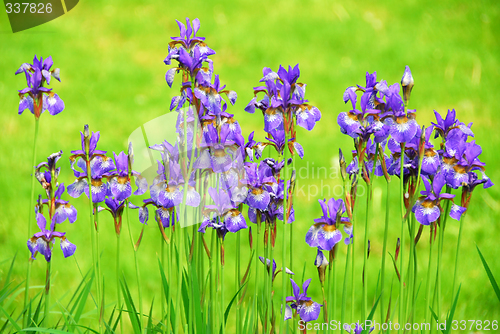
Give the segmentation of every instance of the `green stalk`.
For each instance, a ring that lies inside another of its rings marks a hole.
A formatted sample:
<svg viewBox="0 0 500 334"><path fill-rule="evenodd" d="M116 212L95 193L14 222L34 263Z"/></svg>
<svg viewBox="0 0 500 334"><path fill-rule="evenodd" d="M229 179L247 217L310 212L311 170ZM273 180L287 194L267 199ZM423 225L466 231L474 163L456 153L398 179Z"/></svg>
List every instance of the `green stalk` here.
<svg viewBox="0 0 500 334"><path fill-rule="evenodd" d="M254 332L258 332L259 314L258 309L259 289L259 250L260 236L261 214L259 210L256 210L257 214L256 217L257 223L256 232L253 233L256 234L256 238L253 238L256 244L255 259L254 258L255 264L255 289L254 310L254 314L256 318L256 327Z"/></svg>
<svg viewBox="0 0 500 334"><path fill-rule="evenodd" d="M384 293L385 273L385 262L387 250L387 244L389 225L389 218L390 196L390 181L387 181L386 209L385 221L384 236L382 256L381 271L381 294L380 301L381 319L381 323L384 323L385 317L384 299L383 297Z"/></svg>
<svg viewBox="0 0 500 334"><path fill-rule="evenodd" d="M236 291L238 291L240 286L240 253L240 244L241 242L240 237L240 233L237 233L236 240L236 256L235 277L235 285ZM241 306L239 302L239 298L238 298L236 306L237 307L236 318L236 332L237 334L241 333Z"/></svg>
<svg viewBox="0 0 500 334"><path fill-rule="evenodd" d="M351 303L351 323L356 321L355 320L354 314L355 288L355 269L354 271L355 265L355 250L354 252L355 247L354 242L355 244L354 237L351 242L352 245L351 250ZM354 229L355 225L354 221L355 213L354 204L352 208L353 210L353 219L352 232L354 236Z"/></svg>
<svg viewBox="0 0 500 334"><path fill-rule="evenodd" d="M117 294L117 302L118 308L121 308L121 299L120 278L120 270L121 272L120 265L120 234L116 234L117 241L116 246L116 274ZM120 317L120 329L123 331L122 317Z"/></svg>
<svg viewBox="0 0 500 334"><path fill-rule="evenodd" d="M432 249L434 244L434 240L433 233L431 233L430 245L429 249L428 268L426 280L426 295L425 314L425 318L426 323L428 323L432 324L433 322L431 321L430 314L430 293L431 287L430 289L431 283L430 277L432 262Z"/></svg>
<svg viewBox="0 0 500 334"><path fill-rule="evenodd" d="M162 269L164 268L165 260L165 252L164 247L165 241L162 234L160 232L160 251L161 265ZM165 321L166 312L165 307L165 293L163 288L160 288L161 294L161 300L160 300L162 311L162 322ZM160 281L161 283L161 278Z"/></svg>
<svg viewBox="0 0 500 334"><path fill-rule="evenodd" d="M450 305L453 305L453 299L455 295L456 280L457 276L459 261L459 253L461 242L463 226L463 222L465 218L467 211L465 211L460 220L459 231L459 233L457 242L456 253L455 262L454 275L452 289L452 301Z"/></svg>
<svg viewBox="0 0 500 334"><path fill-rule="evenodd" d="M405 216L404 193L404 165L405 147L405 143L401 143L401 150L400 173L400 185L401 207L401 213L402 217L401 228L400 242L401 242L399 258L400 256L400 283L399 306L399 311L398 320L400 324L400 328L397 333L402 333L402 327L404 327L405 318L404 313L404 278L403 267L404 239L404 225L405 221L404 216Z"/></svg>
<svg viewBox="0 0 500 334"><path fill-rule="evenodd" d="M440 231L438 248L437 271L436 277L437 283L437 313L438 319L440 319L441 313L441 266L442 252L444 240L444 236L447 219L449 213L450 205L450 201L447 201L446 205L445 214L442 223L440 227ZM446 193L450 193L451 188L447 185Z"/></svg>
<svg viewBox="0 0 500 334"><path fill-rule="evenodd" d="M372 173L371 171L370 176L369 183L367 184L368 188L366 202L366 213L364 231L364 243L363 274L362 272L363 278L363 302L361 310L361 319L362 321L366 320L367 300L367 283L365 278L367 269L366 266L368 258L368 225L370 210L370 206L372 190L372 185L374 178L374 172L376 167L377 155L375 155L373 162ZM376 152L378 152L379 145L377 142L376 147Z"/></svg>
<svg viewBox="0 0 500 334"><path fill-rule="evenodd" d="M286 290L287 286L286 277L286 248L287 221L288 211L288 191L287 187L288 177L287 156L288 149L288 136L285 128L285 145L283 153L283 159L284 163L283 172L284 187L283 210L283 219L282 242L282 266L283 270L282 275L282 304L281 309L284 310L286 309L286 297L287 295ZM284 317L280 316L280 333L286 333L288 328L289 327L285 326ZM272 286L272 267L273 263L271 258L270 268L271 284ZM290 248L292 245L292 234L290 234ZM291 262L291 253L290 255L290 264ZM294 161L292 154L292 161ZM293 122L293 118L291 121ZM272 303L272 297L271 300Z"/></svg>
<svg viewBox="0 0 500 334"><path fill-rule="evenodd" d="M171 318L170 316L171 312L171 308L172 292L171 294L173 284L172 273L173 252L174 248L174 240L175 234L173 233L175 224L176 210L174 206L171 218L171 223L169 227L169 238L170 242L168 246L168 251L167 272L169 291L169 299L167 302L167 310L166 329L169 334L172 329L171 326Z"/></svg>
<svg viewBox="0 0 500 334"><path fill-rule="evenodd" d="M351 242L347 247L346 261L345 265L344 278L342 293L342 300L341 315L341 319L342 327L345 322L346 316L345 314L346 310L347 288L348 274L349 260L351 253L350 251L352 246ZM350 301L353 303L354 301L355 300Z"/></svg>
<svg viewBox="0 0 500 334"><path fill-rule="evenodd" d="M51 265L51 261L47 261L46 277L45 292L45 314L43 320L42 327L46 327L48 328L50 324L50 285Z"/></svg>
<svg viewBox="0 0 500 334"><path fill-rule="evenodd" d="M137 256L138 246L136 250L135 244L133 240L131 231L130 227L129 210L129 205L128 200L127 198L125 205L126 203L125 210L126 210L127 226L128 227L130 240L132 244L134 251L134 259L136 275L137 284L138 288L139 304L139 322L142 329L143 327L143 323L142 314L143 316L142 307L142 291L141 293L142 288L140 276L139 266Z"/></svg>
<svg viewBox="0 0 500 334"><path fill-rule="evenodd" d="M96 248L96 228L94 220L94 208L92 198L92 188L91 183L92 181L91 176L90 157L88 154L88 148L86 148L87 152L86 160L87 174L88 191L89 203L90 222L91 236L92 250L93 266L97 292L96 296L97 298L96 302L98 319L99 323L99 328L100 334L102 331L100 314L101 306L100 278L98 275L98 252Z"/></svg>
<svg viewBox="0 0 500 334"><path fill-rule="evenodd" d="M216 277L214 271L215 269L214 260L216 249L216 230L213 230L212 237L211 236L210 265L210 309L211 317L210 315L211 321L211 332L212 334L216 333L216 313L215 309L216 301L215 302L216 296L216 292L215 288L216 282Z"/></svg>
<svg viewBox="0 0 500 334"><path fill-rule="evenodd" d="M264 333L268 333L268 311L269 295L270 295L268 282L268 274L269 270L267 270L267 261L269 258L269 247L270 237L269 224L266 220L265 225L265 237L267 234L267 240L268 241L264 240L264 268L266 268L264 274L265 272L264 278L265 276L264 283L264 304L263 304L265 308L264 317Z"/></svg>
<svg viewBox="0 0 500 334"><path fill-rule="evenodd" d="M221 295L220 310L221 318L220 318L222 329L221 334L225 334L225 330L224 311L224 292L225 288L224 283L224 259L223 261L224 253L223 254L224 246L224 241L221 237L220 239L221 245L220 251L221 250L220 272L220 279Z"/></svg>
<svg viewBox="0 0 500 334"><path fill-rule="evenodd" d="M104 305L102 304L103 292L102 286L101 283L101 271L100 264L99 235L98 209L98 204L94 202L94 213L95 211L94 218L95 219L94 223L96 227L96 243L97 265L97 279L99 280L98 284L99 294L101 301L100 300L99 319L100 327L102 327L103 318L104 312Z"/></svg>
<svg viewBox="0 0 500 334"><path fill-rule="evenodd" d="M32 179L30 200L29 215L27 234L27 241L32 237L31 230L31 225L33 220L34 214L34 195L35 183L36 177L33 169L36 165L37 140L38 136L39 124L39 119L35 117L35 126L33 147L33 151L32 164L30 168L32 173ZM32 262L31 260L27 261L26 278L25 286L24 303L24 309L26 309L29 301L29 291L31 271L31 266ZM26 312L23 315L23 324L28 327L29 316ZM28 250L29 257L31 257L30 251Z"/></svg>

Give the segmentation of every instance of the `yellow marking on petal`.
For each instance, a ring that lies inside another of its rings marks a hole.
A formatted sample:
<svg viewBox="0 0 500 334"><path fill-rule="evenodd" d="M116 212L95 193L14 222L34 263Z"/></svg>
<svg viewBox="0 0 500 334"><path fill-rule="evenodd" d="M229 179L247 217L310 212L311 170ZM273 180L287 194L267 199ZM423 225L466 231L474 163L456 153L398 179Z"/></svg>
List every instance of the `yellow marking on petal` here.
<svg viewBox="0 0 500 334"><path fill-rule="evenodd" d="M324 231L332 233L330 232L333 232L337 230L337 229L335 225L331 225L325 224L326 225L322 225L324 226L322 227Z"/></svg>

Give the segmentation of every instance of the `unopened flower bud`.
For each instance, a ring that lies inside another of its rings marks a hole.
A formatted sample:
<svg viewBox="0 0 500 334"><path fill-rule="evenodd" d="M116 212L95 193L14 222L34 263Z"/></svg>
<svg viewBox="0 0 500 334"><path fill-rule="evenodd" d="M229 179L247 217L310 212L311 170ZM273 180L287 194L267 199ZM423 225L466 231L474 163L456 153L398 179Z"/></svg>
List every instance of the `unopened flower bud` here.
<svg viewBox="0 0 500 334"><path fill-rule="evenodd" d="M344 181L346 179L347 171L346 173L346 168L347 168L345 159L341 149L339 149L339 166L340 164L341 175Z"/></svg>
<svg viewBox="0 0 500 334"><path fill-rule="evenodd" d="M324 285L326 268L329 264L328 260L326 258L323 253L319 248L318 251L315 261L315 265L318 269L319 277L321 284Z"/></svg>
<svg viewBox="0 0 500 334"><path fill-rule="evenodd" d="M404 98L405 105L407 105L410 98L411 92L414 85L414 80L411 73L409 66L406 66L405 69L404 74L401 81L401 84L403 88L403 100Z"/></svg>

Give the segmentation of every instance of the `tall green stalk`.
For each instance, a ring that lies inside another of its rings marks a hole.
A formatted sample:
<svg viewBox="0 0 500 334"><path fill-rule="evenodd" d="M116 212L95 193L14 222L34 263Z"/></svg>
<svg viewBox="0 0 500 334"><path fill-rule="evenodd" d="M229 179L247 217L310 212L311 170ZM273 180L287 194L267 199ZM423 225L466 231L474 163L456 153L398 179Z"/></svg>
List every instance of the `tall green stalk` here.
<svg viewBox="0 0 500 334"><path fill-rule="evenodd" d="M50 323L50 287L51 281L50 283L51 269L51 261L47 261L46 275L45 294L45 312L42 325L44 327L49 327Z"/></svg>
<svg viewBox="0 0 500 334"><path fill-rule="evenodd" d="M385 223L384 232L384 237L382 254L381 273L381 290L380 295L381 293L380 301L381 319L381 323L385 323L385 314L384 299L385 273L385 264L387 249L387 244L389 225L390 190L390 182L388 179L387 182L386 207Z"/></svg>
<svg viewBox="0 0 500 334"><path fill-rule="evenodd" d="M33 220L34 214L34 194L36 175L35 177L34 169L36 165L37 142L39 126L39 119L35 117L35 127L34 134L33 151L32 164L30 168L32 175L32 179L30 200L29 215L27 233L27 241L32 237L31 226ZM31 260L27 261L26 278L25 284L24 305L24 309L26 309L29 301L29 293L31 270L31 266L32 262ZM29 317L26 311L23 315L23 323L28 327ZM32 257L30 252L28 249L29 256Z"/></svg>
<svg viewBox="0 0 500 334"><path fill-rule="evenodd" d="M400 240L401 244L399 258L400 256L400 278L399 309L399 313L398 320L400 324L400 330L397 332L402 333L402 326L404 326L405 319L404 310L404 275L403 268L404 240L405 211L404 196L404 165L405 147L405 143L401 143L401 150L400 173L400 185L401 207L401 215L402 219L401 224L401 229Z"/></svg>
<svg viewBox="0 0 500 334"><path fill-rule="evenodd" d="M437 287L437 296L436 294L437 302L437 313L438 319L440 319L441 313L441 266L442 254L446 224L449 213L450 207L450 201L446 202L445 214L441 223L438 247L437 271L436 275ZM448 185L445 192L450 194L451 189Z"/></svg>
<svg viewBox="0 0 500 334"><path fill-rule="evenodd" d="M283 270L282 275L282 304L281 309L284 310L286 309L286 289L287 285L285 271L286 273L286 240L287 226L288 204L288 192L287 185L288 179L287 156L288 147L286 144L288 141L287 129L285 128L285 145L283 153L283 159L284 163L283 170L284 190L283 207L283 219L282 242L282 266ZM285 324L284 318L280 315L280 333L286 333L288 328ZM272 259L270 259L270 271L272 276L272 267L273 265ZM290 246L291 248L292 241L291 234L290 237ZM293 118L289 121L293 122ZM292 161L294 160L292 154ZM273 281L271 276L271 282Z"/></svg>
<svg viewBox="0 0 500 334"><path fill-rule="evenodd" d="M460 222L458 238L457 243L455 261L454 273L453 280L452 291L451 298L452 296L452 301L450 305L453 305L453 301L455 296L455 291L457 274L458 270L459 262L459 254L461 242L463 226L463 222L465 218L467 211L461 216Z"/></svg>
<svg viewBox="0 0 500 334"><path fill-rule="evenodd" d="M342 299L341 316L341 320L342 326L345 322L346 318L345 312L346 313L347 288L348 276L348 271L349 263L351 252L352 243L347 246L346 262L345 265L344 279L342 293ZM354 302L353 300L350 302Z"/></svg>
<svg viewBox="0 0 500 334"><path fill-rule="evenodd" d="M141 328L144 328L143 324L142 297L142 286L140 276L139 266L137 256L138 247L139 245L136 247L133 239L130 226L129 211L129 205L128 200L127 198L125 205L127 224L127 228L128 226L130 240L134 251L134 260L138 290L139 302L139 323ZM141 236L142 238L142 234L141 232Z"/></svg>
<svg viewBox="0 0 500 334"><path fill-rule="evenodd" d="M116 245L116 275L117 295L117 304L118 308L121 308L121 299L120 278L120 274L121 270L120 265L120 234L117 233L116 236L117 240ZM124 331L123 330L122 317L120 317L120 330Z"/></svg>
<svg viewBox="0 0 500 334"><path fill-rule="evenodd" d="M98 252L96 244L96 232L97 228L96 223L94 220L94 208L92 198L92 184L90 160L91 158L89 155L87 139L85 139L86 160L87 174L88 191L89 203L89 211L90 217L89 217L91 233L93 267L97 291L96 296L97 316L98 314L99 330L102 334L102 324L100 315L102 306L101 303L101 297L100 280L98 266Z"/></svg>
<svg viewBox="0 0 500 334"><path fill-rule="evenodd" d="M236 238L236 256L235 277L235 285L236 291L238 291L240 286L240 259L241 256L240 251L240 241L241 243L240 233L237 233ZM239 298L238 298L236 306L237 307L236 318L236 332L237 334L241 333L241 306L239 302Z"/></svg>
<svg viewBox="0 0 500 334"><path fill-rule="evenodd" d="M428 267L426 279L426 294L425 315L425 322L431 324L433 323L430 318L430 301L431 281L430 276L431 278L432 257L432 253L434 242L434 236L432 232L431 233L429 250Z"/></svg>

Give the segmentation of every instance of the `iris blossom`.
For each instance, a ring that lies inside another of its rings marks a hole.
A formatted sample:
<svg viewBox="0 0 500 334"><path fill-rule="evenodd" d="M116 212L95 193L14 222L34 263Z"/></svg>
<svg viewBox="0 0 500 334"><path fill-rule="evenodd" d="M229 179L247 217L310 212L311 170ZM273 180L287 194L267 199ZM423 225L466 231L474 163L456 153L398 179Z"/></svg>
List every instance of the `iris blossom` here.
<svg viewBox="0 0 500 334"><path fill-rule="evenodd" d="M60 238L60 246L65 258L73 255L76 250L76 246L67 240L64 233L55 231L56 219L54 216L52 220L49 229L46 229L47 220L40 212L37 212L36 220L41 232L36 233L28 240L27 245L32 255L31 259L35 259L37 253L43 254L47 262L51 262L52 252L52 246L54 243L56 238Z"/></svg>
<svg viewBox="0 0 500 334"><path fill-rule="evenodd" d="M327 202L319 200L323 212L323 216L314 220L315 224L309 229L306 235L306 242L312 247L318 247L323 250L332 250L335 245L342 240L342 234L339 229L339 225L340 223L344 224L344 231L349 235L345 240L346 245L350 243L352 236L352 225L347 217L341 217L346 211L343 199L336 200L332 198Z"/></svg>
<svg viewBox="0 0 500 334"><path fill-rule="evenodd" d="M56 115L62 111L65 107L64 103L56 93L52 92L52 89L43 86L50 83L51 76L60 81L59 70L58 68L51 70L53 63L52 58L49 56L44 62L43 58L38 59L36 55L33 61L33 64L23 63L19 69L15 73L16 75L24 72L25 74L28 87L25 88L19 91L20 100L18 113L22 114L24 110L29 109L32 114L38 119L43 112L48 110L51 115Z"/></svg>
<svg viewBox="0 0 500 334"><path fill-rule="evenodd" d="M315 302L309 297L307 295L307 290L310 284L311 278L304 282L302 289L303 289L303 293L300 293L300 287L295 283L293 279L290 279L293 289L293 296L286 297L286 302L291 303L290 305L286 304L284 320L292 319L292 309L296 310L296 311L302 321L307 322L316 320L319 316L322 305Z"/></svg>

